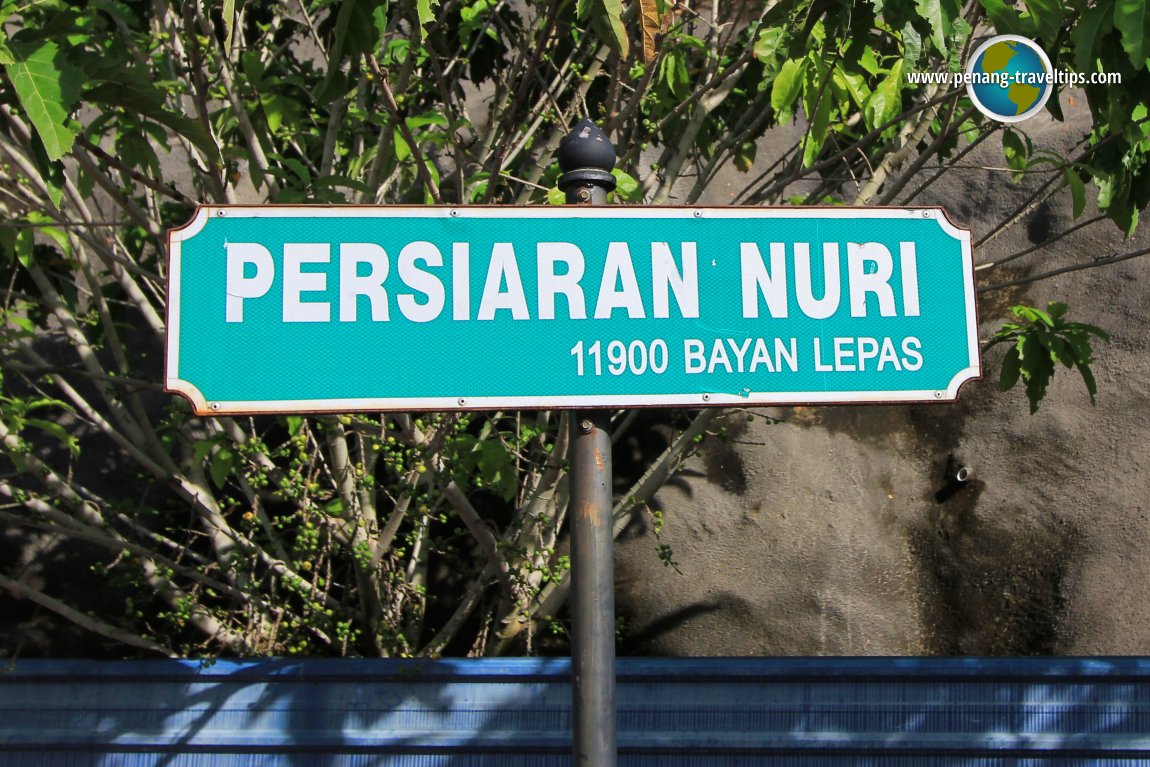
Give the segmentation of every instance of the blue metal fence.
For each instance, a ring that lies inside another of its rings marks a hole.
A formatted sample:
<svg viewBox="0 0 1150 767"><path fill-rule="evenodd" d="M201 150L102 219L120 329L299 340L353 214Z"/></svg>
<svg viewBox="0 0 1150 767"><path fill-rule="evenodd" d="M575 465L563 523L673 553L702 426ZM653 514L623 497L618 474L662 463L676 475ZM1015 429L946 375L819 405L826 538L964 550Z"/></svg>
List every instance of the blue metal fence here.
<svg viewBox="0 0 1150 767"><path fill-rule="evenodd" d="M425 661L319 660L220 661L209 666L187 661L103 662L81 661L21 661L0 672L0 767L189 767L205 765L237 767L549 767L570 764L570 666L565 659L486 659ZM619 764L631 767L756 767L760 765L841 766L1150 765L1150 659L810 659L622 659L618 660Z"/></svg>

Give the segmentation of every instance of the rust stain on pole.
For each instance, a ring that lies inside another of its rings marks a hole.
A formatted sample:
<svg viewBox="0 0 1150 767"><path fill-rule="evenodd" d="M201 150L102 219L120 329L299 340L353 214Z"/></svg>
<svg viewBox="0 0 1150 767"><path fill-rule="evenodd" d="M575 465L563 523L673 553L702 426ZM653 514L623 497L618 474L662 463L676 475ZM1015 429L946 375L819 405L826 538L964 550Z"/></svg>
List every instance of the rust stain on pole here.
<svg viewBox="0 0 1150 767"><path fill-rule="evenodd" d="M585 501L581 504L583 517L589 520L592 525L597 526L601 525L601 516L598 504L589 501Z"/></svg>
<svg viewBox="0 0 1150 767"><path fill-rule="evenodd" d="M603 471L605 466L603 457L601 452L597 446L594 451L594 455L597 468L601 472Z"/></svg>

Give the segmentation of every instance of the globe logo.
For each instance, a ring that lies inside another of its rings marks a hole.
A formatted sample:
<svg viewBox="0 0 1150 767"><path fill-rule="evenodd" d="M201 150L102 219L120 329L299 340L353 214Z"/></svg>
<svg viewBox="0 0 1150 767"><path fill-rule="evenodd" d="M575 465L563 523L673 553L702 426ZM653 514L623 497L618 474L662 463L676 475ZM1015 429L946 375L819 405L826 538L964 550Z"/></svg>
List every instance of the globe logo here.
<svg viewBox="0 0 1150 767"><path fill-rule="evenodd" d="M967 91L976 108L989 118L1003 122L1017 122L1029 118L1042 109L1052 92L1055 78L1052 66L1045 52L1030 39L1016 35L1000 35L988 40L978 47L969 59L966 73Z"/></svg>

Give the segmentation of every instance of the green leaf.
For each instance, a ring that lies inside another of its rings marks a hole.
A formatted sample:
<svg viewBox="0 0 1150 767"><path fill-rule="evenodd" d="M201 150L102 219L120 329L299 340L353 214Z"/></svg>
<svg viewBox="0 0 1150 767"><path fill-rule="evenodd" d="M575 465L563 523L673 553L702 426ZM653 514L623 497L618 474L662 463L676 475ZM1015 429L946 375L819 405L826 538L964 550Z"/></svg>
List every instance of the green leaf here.
<svg viewBox="0 0 1150 767"><path fill-rule="evenodd" d="M36 399L24 401L25 411L30 412L41 408L61 406L68 408L59 400L47 397L42 397Z"/></svg>
<svg viewBox="0 0 1150 767"><path fill-rule="evenodd" d="M1113 29L1114 15L1114 0L1102 0L1097 6L1089 7L1082 13L1070 34L1073 51L1074 68L1078 73L1089 73L1095 71L1094 61L1097 57L1100 40Z"/></svg>
<svg viewBox="0 0 1150 767"><path fill-rule="evenodd" d="M1086 344L1089 344L1089 335L1093 335L1104 341L1109 341L1110 337L1109 333L1099 327L1086 323L1079 323L1065 323L1064 328L1068 334L1068 338L1072 340L1080 335L1084 339Z"/></svg>
<svg viewBox="0 0 1150 767"><path fill-rule="evenodd" d="M337 34L342 33L340 40L342 47L340 54L343 59L374 52L387 33L387 0L344 0L337 26L342 22L342 30L337 29ZM423 26L435 18L430 10L432 5L438 6L440 0L426 0L426 2L418 4L417 9L421 26L421 37L424 33Z"/></svg>
<svg viewBox="0 0 1150 767"><path fill-rule="evenodd" d="M1062 302L1048 302L1047 311L1057 328L1061 323L1062 318L1066 315L1069 310L1068 305Z"/></svg>
<svg viewBox="0 0 1150 767"><path fill-rule="evenodd" d="M921 35L912 22L908 21L903 28L901 36L903 43L903 56L909 65L916 65L922 56L923 50L923 41Z"/></svg>
<svg viewBox="0 0 1150 767"><path fill-rule="evenodd" d="M684 51L672 48L668 50L659 65L659 73L673 96L682 96L689 83L689 77L686 60L686 55Z"/></svg>
<svg viewBox="0 0 1150 767"><path fill-rule="evenodd" d="M1020 318L1032 323L1039 323L1049 328L1054 328L1054 323L1052 317L1046 312L1033 307L1020 305L1012 307L1013 313Z"/></svg>
<svg viewBox="0 0 1150 767"><path fill-rule="evenodd" d="M1097 384L1089 364L1081 361L1077 361L1076 366L1085 383L1090 399L1092 406L1096 406Z"/></svg>
<svg viewBox="0 0 1150 767"><path fill-rule="evenodd" d="M1063 21L1064 3L1059 0L1027 0L1026 6L1036 25L1038 36L1047 43L1052 43L1056 40Z"/></svg>
<svg viewBox="0 0 1150 767"><path fill-rule="evenodd" d="M771 105L778 116L779 124L787 124L793 115L793 106L801 91L803 83L803 79L807 66L807 60L804 58L799 60L791 59L784 61L772 84L771 99Z"/></svg>
<svg viewBox="0 0 1150 767"><path fill-rule="evenodd" d="M566 195L562 190L557 187L548 188L547 197L547 201L549 205L561 205L566 204Z"/></svg>
<svg viewBox="0 0 1150 767"><path fill-rule="evenodd" d="M339 175L329 175L316 180L314 185L318 189L326 189L345 188L365 194L371 194L374 190L366 184L350 177Z"/></svg>
<svg viewBox="0 0 1150 767"><path fill-rule="evenodd" d="M33 211L24 216L24 221L35 226L36 231L54 241L62 253L70 256L72 252L71 243L65 231L59 227L54 225L54 220L48 216L37 211Z"/></svg>
<svg viewBox="0 0 1150 767"><path fill-rule="evenodd" d="M205 460L217 443L216 439L203 439L195 442L193 449L193 463L198 464Z"/></svg>
<svg viewBox="0 0 1150 767"><path fill-rule="evenodd" d="M1121 32L1122 45L1136 70L1145 69L1147 59L1150 55L1150 5L1144 0L1117 0L1114 17L1114 27Z"/></svg>
<svg viewBox="0 0 1150 767"><path fill-rule="evenodd" d="M1072 167L1068 167L1063 171L1067 186L1070 186L1072 197L1072 215L1075 220L1081 216L1085 209L1086 199L1085 185L1078 173Z"/></svg>
<svg viewBox="0 0 1150 767"><path fill-rule="evenodd" d="M1014 387L1019 379L1021 368L1021 360L1019 350L1016 346L1012 346L1008 351L1003 360L1000 376L999 387L1000 391L1007 391Z"/></svg>
<svg viewBox="0 0 1150 767"><path fill-rule="evenodd" d="M1011 307L1012 312L1026 322L1019 324L1007 324L995 334L988 348L1002 341L1013 340L1013 345L1004 359L999 388L1007 389L1013 386L1020 376L1026 383L1026 391L1032 414L1037 411L1055 371L1055 363L1060 362L1067 368L1076 367L1082 375L1094 404L1096 389L1096 382L1090 369L1093 354L1091 335L1105 340L1110 337L1102 329L1083 323L1066 323L1064 319L1069 310L1063 302L1050 302L1045 311L1022 305Z"/></svg>
<svg viewBox="0 0 1150 767"><path fill-rule="evenodd" d="M46 187L50 199L56 209L60 209L64 193L65 180L63 162L59 160L53 161L48 158L46 149L38 137L32 142L33 158L41 179Z"/></svg>
<svg viewBox="0 0 1150 767"><path fill-rule="evenodd" d="M19 263L26 268L30 266L34 250L34 235L32 229L28 228L20 231L17 236L14 249L16 257Z"/></svg>
<svg viewBox="0 0 1150 767"><path fill-rule="evenodd" d="M285 423L290 434L295 435L300 433L304 420L303 416L285 416Z"/></svg>
<svg viewBox="0 0 1150 767"><path fill-rule="evenodd" d="M1022 18L1017 10L1003 0L979 0L991 21L996 31L1000 34L1014 34L1032 38L1036 32L1036 25L1034 19L1030 17Z"/></svg>
<svg viewBox="0 0 1150 767"><path fill-rule="evenodd" d="M903 82L903 60L899 59L892 67L887 77L874 88L864 108L864 116L867 127L873 129L883 125L895 117L901 111L901 89Z"/></svg>
<svg viewBox="0 0 1150 767"><path fill-rule="evenodd" d="M96 104L123 109L128 112L138 114L170 129L187 140L199 150L211 164L218 165L222 163L220 149L215 140L201 122L171 111L166 106L163 93L156 88L145 72L135 69L120 69L116 73L96 72L92 78L94 85L86 90L84 97L86 101Z"/></svg>
<svg viewBox="0 0 1150 767"><path fill-rule="evenodd" d="M594 30L601 40L622 59L626 59L629 54L629 40L621 18L622 8L620 0L595 0L590 9L590 17Z"/></svg>
<svg viewBox="0 0 1150 767"><path fill-rule="evenodd" d="M1122 180L1120 174L1095 169L1094 180L1098 190L1098 204L1100 209L1106 211L1122 197Z"/></svg>
<svg viewBox="0 0 1150 767"><path fill-rule="evenodd" d="M807 114L808 128L804 140L803 165L808 168L814 163L827 137L833 104L833 99L826 81L827 73L821 59L815 58L814 68L808 67L809 74L804 86L804 108Z"/></svg>
<svg viewBox="0 0 1150 767"><path fill-rule="evenodd" d="M268 128L273 134L278 132L282 124L287 100L279 94L275 93L262 93L259 98L267 123Z"/></svg>
<svg viewBox="0 0 1150 767"><path fill-rule="evenodd" d="M412 153L411 148L407 142L401 130L397 127L393 129L393 148L397 162L404 162Z"/></svg>
<svg viewBox="0 0 1150 767"><path fill-rule="evenodd" d="M310 186L312 181L311 173L307 166L295 158L285 157L280 160L283 166L287 168L303 186Z"/></svg>
<svg viewBox="0 0 1150 767"><path fill-rule="evenodd" d="M430 125L445 127L449 126L449 121L444 115L436 113L427 113L420 115L406 118L406 123L410 129L414 132L418 129Z"/></svg>
<svg viewBox="0 0 1150 767"><path fill-rule="evenodd" d="M749 172L754 163L757 147L756 141L745 141L733 150L733 159L735 166L741 173L745 173Z"/></svg>
<svg viewBox="0 0 1150 767"><path fill-rule="evenodd" d="M1037 412L1040 402L1044 398L1053 374L1045 374L1036 375L1026 380L1026 394L1030 404L1030 412L1032 415ZM1047 361L1046 365L1053 369L1053 366Z"/></svg>
<svg viewBox="0 0 1150 767"><path fill-rule="evenodd" d="M386 32L386 13L387 3L383 0L343 0L339 4L328 52L328 65L325 78L316 95L318 100L327 101L335 98L349 86L341 70L344 61L373 51ZM424 27L432 18L430 7L432 0L418 0L417 7L420 25L420 40L424 35Z"/></svg>
<svg viewBox="0 0 1150 767"><path fill-rule="evenodd" d="M1065 338L1073 353L1076 362L1088 364L1092 362L1093 356L1093 349L1089 334L1073 331L1065 334Z"/></svg>
<svg viewBox="0 0 1150 767"><path fill-rule="evenodd" d="M1029 330L1021 335L1015 348L1019 350L1021 363L1020 370L1023 379L1028 379L1034 375L1041 360L1049 361L1045 348L1034 331ZM1013 307L1017 309L1028 307Z"/></svg>
<svg viewBox="0 0 1150 767"><path fill-rule="evenodd" d="M233 41L234 25L237 15L236 0L223 0L222 9L222 16L225 28L225 33L226 45L230 48Z"/></svg>
<svg viewBox="0 0 1150 767"><path fill-rule="evenodd" d="M1056 336L1051 336L1048 343L1051 359L1056 362L1061 362L1066 368L1070 368L1077 361L1071 345L1063 338Z"/></svg>
<svg viewBox="0 0 1150 767"><path fill-rule="evenodd" d="M505 445L497 439L489 439L480 444L478 450L478 468L485 481L506 500L513 498L517 489L517 480L514 469L514 458Z"/></svg>
<svg viewBox="0 0 1150 767"><path fill-rule="evenodd" d="M785 51L787 42L786 30L781 27L771 27L761 30L753 48L753 53L756 59L766 67L768 73L774 72L778 65L778 60Z"/></svg>
<svg viewBox="0 0 1150 767"><path fill-rule="evenodd" d="M615 192L618 198L628 202L642 202L642 192L639 184L637 180L629 174L617 168L613 168L612 174L616 181L616 188Z"/></svg>
<svg viewBox="0 0 1150 767"><path fill-rule="evenodd" d="M217 488L222 488L228 477L234 470L236 466L236 455L230 447L221 446L212 457L209 467L209 473L213 482Z"/></svg>
<svg viewBox="0 0 1150 767"><path fill-rule="evenodd" d="M10 314L6 319L23 332L17 336L22 337L30 338L34 336L36 332L36 325L26 317Z"/></svg>
<svg viewBox="0 0 1150 767"><path fill-rule="evenodd" d="M479 203L485 199L490 177L490 174L486 172L479 172L468 178L465 184L468 191L468 201L473 204ZM548 189L548 198L549 204L562 204L566 201L562 191L556 188ZM560 198L558 203L551 202L551 198L552 192L559 192Z"/></svg>
<svg viewBox="0 0 1150 767"><path fill-rule="evenodd" d="M139 31L141 27L141 21L130 6L119 0L90 0L89 6L106 14L125 27L134 31Z"/></svg>
<svg viewBox="0 0 1150 767"><path fill-rule="evenodd" d="M1015 182L1020 181L1029 164L1030 146L1030 139L1022 134L1013 130L1005 129L1002 135L1002 140L1005 158L1009 167L1016 172L1011 176Z"/></svg>
<svg viewBox="0 0 1150 767"><path fill-rule="evenodd" d="M931 39L937 50L944 54L948 51L948 40L950 36L953 22L960 12L959 4L953 0L916 0L915 5L917 12L929 23L931 30Z"/></svg>
<svg viewBox="0 0 1150 767"><path fill-rule="evenodd" d="M54 437L67 447L70 452L75 455L79 453L80 447L77 437L71 433L59 424L51 421L33 418L26 419L26 424L37 428Z"/></svg>
<svg viewBox="0 0 1150 767"><path fill-rule="evenodd" d="M1037 333L1027 333L1020 341L1018 346L1021 357L1021 374L1026 383L1026 392L1030 405L1031 414L1037 412L1039 403L1043 398L1054 373L1054 366L1049 353Z"/></svg>
<svg viewBox="0 0 1150 767"><path fill-rule="evenodd" d="M948 41L950 49L945 66L954 71L962 69L965 62L962 58L962 54L973 34L973 28L961 15L954 19Z"/></svg>
<svg viewBox="0 0 1150 767"><path fill-rule="evenodd" d="M15 63L15 59L13 54L4 40L0 40L0 65L6 66Z"/></svg>
<svg viewBox="0 0 1150 767"><path fill-rule="evenodd" d="M857 72L844 71L841 67L836 67L834 71L835 82L848 93L856 105L860 108L864 106L871 92L863 75Z"/></svg>
<svg viewBox="0 0 1150 767"><path fill-rule="evenodd" d="M13 42L9 48L14 60L5 67L21 105L41 140L50 161L57 161L63 158L71 149L77 134L70 121L69 115L79 99L84 78L83 72L68 62L55 42Z"/></svg>
<svg viewBox="0 0 1150 767"><path fill-rule="evenodd" d="M416 0L417 13L420 29L420 41L426 40L426 28L435 18L432 8L439 5L439 0Z"/></svg>
<svg viewBox="0 0 1150 767"><path fill-rule="evenodd" d="M115 143L116 153L120 160L129 167L136 168L153 178L162 178L159 161L152 144L148 140L143 131L126 129L121 131Z"/></svg>

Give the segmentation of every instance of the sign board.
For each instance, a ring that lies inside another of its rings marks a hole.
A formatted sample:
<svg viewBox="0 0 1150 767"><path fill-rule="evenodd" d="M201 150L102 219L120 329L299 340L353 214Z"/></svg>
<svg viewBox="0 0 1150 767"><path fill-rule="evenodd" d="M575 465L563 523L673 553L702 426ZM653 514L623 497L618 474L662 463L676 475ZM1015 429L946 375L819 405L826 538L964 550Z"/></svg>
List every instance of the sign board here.
<svg viewBox="0 0 1150 767"><path fill-rule="evenodd" d="M963 383L980 376L971 239L937 208L357 207L202 207L185 227L170 231L166 387L185 396L199 413L366 411L404 409L486 409L952 401Z"/></svg>

